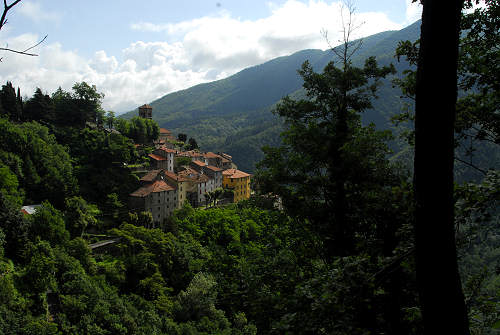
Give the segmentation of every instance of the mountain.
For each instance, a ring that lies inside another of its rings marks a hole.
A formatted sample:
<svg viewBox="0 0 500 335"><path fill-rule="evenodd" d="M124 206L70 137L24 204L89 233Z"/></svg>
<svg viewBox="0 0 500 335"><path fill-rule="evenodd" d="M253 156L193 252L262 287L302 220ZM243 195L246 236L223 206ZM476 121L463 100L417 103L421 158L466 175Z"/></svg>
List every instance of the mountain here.
<svg viewBox="0 0 500 335"><path fill-rule="evenodd" d="M280 143L281 122L271 112L276 103L286 95L303 97L302 80L297 72L304 61L308 60L316 71L321 71L328 62L335 59L332 50L303 50L288 56L280 57L259 65L245 69L236 74L225 79L199 85L180 91L169 94L150 103L153 108L153 118L163 127L170 129L174 134L185 133L190 137L194 137L204 150L229 152L240 169L252 172L255 164L263 156L260 148L264 145L276 145ZM420 21L398 31L387 31L364 38L362 45L353 59L354 65L361 65L368 56L376 56L380 65L394 64L400 73L409 66L404 62L398 63L394 56L395 49L400 40L417 40L420 32ZM363 115L363 122L374 122L378 127L389 128L388 118L402 108L399 90L394 88L387 79L378 92L379 99L373 102L374 108ZM137 114L137 110L123 115L127 119Z"/></svg>

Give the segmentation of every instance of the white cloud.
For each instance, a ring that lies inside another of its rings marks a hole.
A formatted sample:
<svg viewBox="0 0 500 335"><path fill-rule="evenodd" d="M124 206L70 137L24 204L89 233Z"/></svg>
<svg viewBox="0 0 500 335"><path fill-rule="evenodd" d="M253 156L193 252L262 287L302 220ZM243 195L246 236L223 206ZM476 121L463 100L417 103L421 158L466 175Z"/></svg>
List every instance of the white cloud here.
<svg viewBox="0 0 500 335"><path fill-rule="evenodd" d="M8 80L21 87L25 95L31 95L37 86L51 93L60 86L69 91L75 82L84 80L95 85L105 94L104 108L123 112L177 90L184 89L199 83L220 79L247 67L262 63L273 58L308 48L326 49L328 45L320 33L322 29L328 29L330 40L334 43L340 38L341 20L339 13L339 3L322 0L311 0L307 3L294 0L289 0L281 6L270 4L271 14L267 17L252 21L232 17L230 13L221 10L218 16L209 16L173 24L169 23L156 24L144 22L132 24L130 28L139 31L158 32L160 37L166 33L174 43L136 41L124 48L121 55L107 55L105 51L99 50L89 59L83 59L76 51L66 50L58 43L41 45L39 58L16 55L5 55L4 65L0 65L0 83ZM366 23L356 32L355 38L387 30L402 29L400 25L393 22L382 12L366 12L358 14L357 21ZM29 45L37 40L37 35L22 35L3 39L21 45Z"/></svg>
<svg viewBox="0 0 500 335"><path fill-rule="evenodd" d="M60 14L55 12L50 12L43 9L39 2L26 1L19 2L18 9L16 6L16 10L23 15L27 17L36 22L47 21L55 22L59 22L61 18Z"/></svg>
<svg viewBox="0 0 500 335"><path fill-rule="evenodd" d="M421 19L422 13L422 5L421 5L419 0L415 2L412 1L414 0L405 0L406 2L406 21L405 23L409 24L413 23L418 20Z"/></svg>

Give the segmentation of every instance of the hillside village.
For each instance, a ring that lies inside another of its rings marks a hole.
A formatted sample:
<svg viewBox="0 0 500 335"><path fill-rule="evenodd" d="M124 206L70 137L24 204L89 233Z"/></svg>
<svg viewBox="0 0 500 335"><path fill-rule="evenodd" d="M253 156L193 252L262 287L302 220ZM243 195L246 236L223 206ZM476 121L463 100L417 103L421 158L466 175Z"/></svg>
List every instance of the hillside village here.
<svg viewBox="0 0 500 335"><path fill-rule="evenodd" d="M250 184L251 174L238 170L236 165L232 162L232 157L225 153L201 152L197 150L186 150L177 143L176 139L169 130L161 127L158 140L153 143L154 149L152 153L148 154L149 162L141 172L140 187L129 195L129 210L136 212L146 211L151 213L153 220L153 228L157 227L177 209L181 208L186 202L195 207L207 206L231 202L236 202L249 198L251 193ZM139 108L139 117L152 120L152 106L145 104Z"/></svg>

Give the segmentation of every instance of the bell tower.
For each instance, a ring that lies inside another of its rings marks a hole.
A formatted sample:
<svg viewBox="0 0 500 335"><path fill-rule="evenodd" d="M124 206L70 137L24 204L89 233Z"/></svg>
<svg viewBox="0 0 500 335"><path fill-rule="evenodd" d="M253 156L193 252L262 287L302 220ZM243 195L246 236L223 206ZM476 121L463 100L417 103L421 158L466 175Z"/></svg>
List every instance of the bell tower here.
<svg viewBox="0 0 500 335"><path fill-rule="evenodd" d="M142 118L148 119L152 119L152 108L150 105L146 104L145 104L139 107L139 116Z"/></svg>

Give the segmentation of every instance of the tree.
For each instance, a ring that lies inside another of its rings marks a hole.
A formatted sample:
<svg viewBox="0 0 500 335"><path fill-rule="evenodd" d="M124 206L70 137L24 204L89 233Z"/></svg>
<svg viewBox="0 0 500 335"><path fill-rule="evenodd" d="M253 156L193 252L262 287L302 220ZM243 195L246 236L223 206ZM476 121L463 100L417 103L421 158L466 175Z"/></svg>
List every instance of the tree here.
<svg viewBox="0 0 500 335"><path fill-rule="evenodd" d="M213 195L214 207L217 206L217 200L221 198L224 193L224 189L219 187L220 188L216 188L213 192Z"/></svg>
<svg viewBox="0 0 500 335"><path fill-rule="evenodd" d="M424 1L420 45L416 83L415 157L414 170L414 181L416 206L415 217L416 272L425 332L430 334L446 332L453 334L469 334L467 314L457 265L454 224L453 175L455 107L457 95L457 67L460 18L463 1L448 3L437 1Z"/></svg>
<svg viewBox="0 0 500 335"><path fill-rule="evenodd" d="M109 129L113 129L113 127L115 120L115 113L112 111L108 111L106 118L106 122L107 124Z"/></svg>
<svg viewBox="0 0 500 335"><path fill-rule="evenodd" d="M182 133L179 133L178 136L178 140L182 142L186 142L187 138L187 135Z"/></svg>
<svg viewBox="0 0 500 335"><path fill-rule="evenodd" d="M31 219L31 226L29 232L30 239L34 241L38 238L49 242L53 247L66 243L69 239L69 234L66 229L62 213L54 208L49 202L45 201L39 209L35 213Z"/></svg>
<svg viewBox="0 0 500 335"><path fill-rule="evenodd" d="M304 63L299 73L303 78L308 100L295 101L287 97L277 106L276 113L284 118L288 129L282 134L284 145L279 148L264 148L265 158L258 166L260 170L257 177L264 193L271 192L282 197L285 206L292 215L308 219L325 241L328 256L352 254L355 247L354 235L357 223L354 214L360 215L361 211L358 205L365 206L360 202L347 202L347 198L359 197L363 189L371 188L391 179L393 175L385 160L388 150L384 143L391 135L387 132L376 131L373 125L366 127L361 127L359 114L372 106L370 100L374 97L380 79L394 71L392 67L378 68L375 58L371 57L366 60L364 68L353 67L350 62L341 60L341 68L336 67L333 62L329 63L321 74L315 73L308 62Z"/></svg>
<svg viewBox="0 0 500 335"><path fill-rule="evenodd" d="M8 22L7 17L8 12L22 0L16 0L10 4L8 4L7 0L4 0L4 7L0 20L0 30L2 29L4 25ZM47 38L47 34L44 38L34 45L24 50L16 50L8 48L0 48L1 51L6 51L24 55L31 56L36 56L38 55L32 53L28 53L28 50L29 51L42 43ZM2 61L3 57L0 57L0 62Z"/></svg>
<svg viewBox="0 0 500 335"><path fill-rule="evenodd" d="M455 159L456 163L455 174L458 180L481 180L486 174L488 169L494 167L491 157L498 149L500 142L500 117L498 112L500 108L499 94L500 90L495 74L500 71L498 59L500 44L500 38L497 33L500 28L499 1L485 1L484 6L476 9L473 13L462 14L461 21L461 34L458 63L458 83L461 93L457 101L456 118L454 125L455 137ZM395 53L398 58L405 57L410 66L416 67L418 60L420 41L401 41ZM416 72L413 68L403 71L404 78L394 80L395 84L400 87L404 97L414 101L416 88ZM412 104L408 104L408 110L392 118L397 123L415 120ZM402 134L410 145L414 145L413 125L410 130L404 130ZM466 1L465 8L471 8L473 1Z"/></svg>
<svg viewBox="0 0 500 335"><path fill-rule="evenodd" d="M159 137L159 126L157 122L153 120L146 119L138 117L135 117L130 120L118 119L116 121L116 128L121 134L130 138L136 143L141 144L150 144Z"/></svg>
<svg viewBox="0 0 500 335"><path fill-rule="evenodd" d="M71 197L66 200L66 209L64 214L67 228L70 232L72 238L77 237L82 237L86 228L89 226L95 226L98 222L96 216L100 214L100 212L95 205L87 203L83 198L79 197Z"/></svg>
<svg viewBox="0 0 500 335"><path fill-rule="evenodd" d="M52 123L55 121L55 111L53 102L49 95L45 95L40 88L37 88L32 98L29 99L24 106L23 113L23 120L28 121L42 121Z"/></svg>
<svg viewBox="0 0 500 335"><path fill-rule="evenodd" d="M189 150L194 150L199 148L197 143L195 139L193 138L189 138L187 148Z"/></svg>
<svg viewBox="0 0 500 335"><path fill-rule="evenodd" d="M10 120L15 121L20 121L22 112L23 105L22 107L22 102L19 90L17 94L11 82L7 82L6 84L2 86L2 90L0 92L0 101L2 104L2 108L3 112Z"/></svg>

